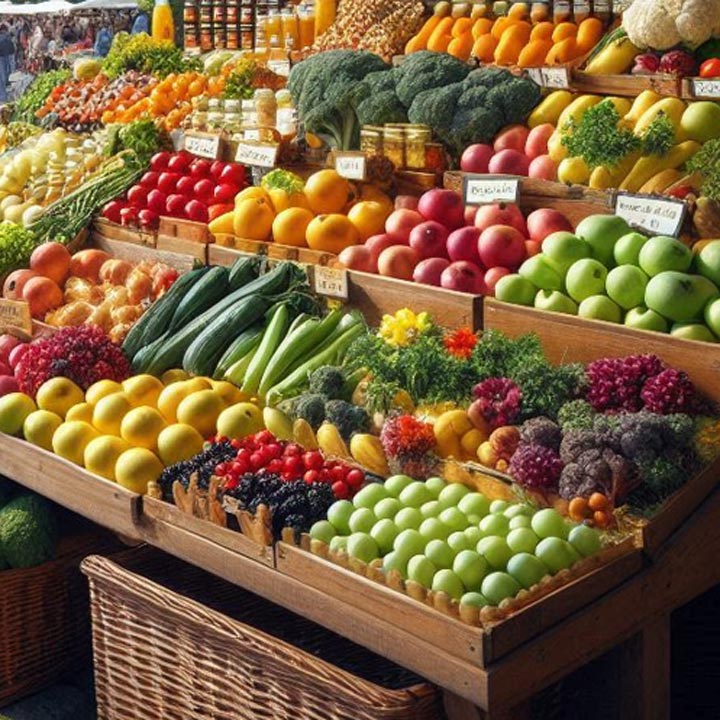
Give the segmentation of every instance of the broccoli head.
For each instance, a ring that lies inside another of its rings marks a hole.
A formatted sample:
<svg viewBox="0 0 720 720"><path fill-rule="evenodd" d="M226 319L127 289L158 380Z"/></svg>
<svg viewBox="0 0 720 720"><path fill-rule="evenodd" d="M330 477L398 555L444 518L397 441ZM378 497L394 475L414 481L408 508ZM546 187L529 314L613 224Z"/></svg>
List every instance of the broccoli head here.
<svg viewBox="0 0 720 720"><path fill-rule="evenodd" d="M481 67L470 72L465 78L464 83L465 87L481 86L487 89L506 83L515 78L511 72L503 68L495 67Z"/></svg>
<svg viewBox="0 0 720 720"><path fill-rule="evenodd" d="M362 101L357 108L358 119L361 125L383 125L387 123L405 123L408 119L407 112L393 89L373 93Z"/></svg>
<svg viewBox="0 0 720 720"><path fill-rule="evenodd" d="M396 82L394 73L386 70L385 70L368 73L364 78L364 81L367 85L370 92L373 93L377 93L390 90L394 92L395 90L395 82Z"/></svg>
<svg viewBox="0 0 720 720"><path fill-rule="evenodd" d="M370 423L370 419L368 414L364 409L342 400L331 400L326 403L325 408L326 420L336 426L344 440L349 441L353 434L367 431Z"/></svg>
<svg viewBox="0 0 720 720"><path fill-rule="evenodd" d="M487 103L499 109L503 115L505 124L515 124L524 123L528 116L541 100L542 96L540 87L532 81L519 78L514 78L506 82L492 87L487 94Z"/></svg>
<svg viewBox="0 0 720 720"><path fill-rule="evenodd" d="M462 83L455 83L447 86L423 91L416 95L408 111L408 118L412 123L428 125L436 133L441 135L449 131L456 115L456 104L463 91Z"/></svg>
<svg viewBox="0 0 720 720"><path fill-rule="evenodd" d="M459 156L466 147L475 143L486 143L491 142L503 124L503 117L501 112L493 106L477 107L456 112L449 130L441 137L453 155Z"/></svg>
<svg viewBox="0 0 720 720"><path fill-rule="evenodd" d="M469 70L468 65L448 54L425 51L420 51L407 56L402 64L393 69L396 83L396 92L400 100L406 107L410 107L417 95L424 91L440 88L462 81L468 74Z"/></svg>
<svg viewBox="0 0 720 720"><path fill-rule="evenodd" d="M325 405L327 401L326 396L315 393L304 393L293 399L290 404L289 413L293 419L304 419L315 431L325 421Z"/></svg>
<svg viewBox="0 0 720 720"><path fill-rule="evenodd" d="M332 366L322 366L310 374L309 379L309 392L315 394L322 395L329 400L340 399L343 395L345 384L345 376L340 368Z"/></svg>
<svg viewBox="0 0 720 720"><path fill-rule="evenodd" d="M53 558L56 550L57 530L54 516L49 502L40 496L28 494L24 494L11 501L0 510L0 563L4 562L12 568L27 568L36 566Z"/></svg>

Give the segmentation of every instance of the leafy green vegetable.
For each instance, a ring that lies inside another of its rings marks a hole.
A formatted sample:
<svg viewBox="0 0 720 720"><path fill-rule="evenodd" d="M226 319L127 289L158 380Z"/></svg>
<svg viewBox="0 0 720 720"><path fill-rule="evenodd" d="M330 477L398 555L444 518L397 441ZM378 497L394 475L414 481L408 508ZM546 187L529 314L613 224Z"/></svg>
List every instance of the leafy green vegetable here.
<svg viewBox="0 0 720 720"><path fill-rule="evenodd" d="M125 125L113 125L108 130L108 140L105 150L105 155L112 156L125 149L132 150L140 157L147 159L161 148L165 143L158 128L152 120L138 120Z"/></svg>
<svg viewBox="0 0 720 720"><path fill-rule="evenodd" d="M661 111L656 116L642 135L643 149L644 154L662 156L666 154L675 144L675 129L672 123L665 113Z"/></svg>
<svg viewBox="0 0 720 720"><path fill-rule="evenodd" d="M702 194L713 200L720 201L720 139L712 139L705 143L701 149L687 162L687 168L692 172L700 172L703 176Z"/></svg>
<svg viewBox="0 0 720 720"><path fill-rule="evenodd" d="M64 69L50 71L39 75L34 79L26 91L15 104L11 119L13 121L39 124L35 114L43 105L51 91L59 85L71 79L72 71Z"/></svg>
<svg viewBox="0 0 720 720"><path fill-rule="evenodd" d="M22 226L10 223L0 223L0 274L5 274L15 269L27 266L32 252L38 243L35 233L25 229Z"/></svg>
<svg viewBox="0 0 720 720"><path fill-rule="evenodd" d="M109 52L103 64L103 72L112 79L117 77L126 71L132 70L164 77L172 73L182 73L194 70L200 70L202 65L199 59L187 57L180 48L169 41L155 41L149 35L142 33L132 36L125 32L115 35Z"/></svg>

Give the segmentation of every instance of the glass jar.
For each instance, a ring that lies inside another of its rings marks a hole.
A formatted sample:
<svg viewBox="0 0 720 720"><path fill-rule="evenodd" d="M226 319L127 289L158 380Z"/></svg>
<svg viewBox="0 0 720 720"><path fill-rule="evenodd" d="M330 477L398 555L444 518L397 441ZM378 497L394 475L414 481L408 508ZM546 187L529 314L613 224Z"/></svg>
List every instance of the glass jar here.
<svg viewBox="0 0 720 720"><path fill-rule="evenodd" d="M550 20L550 2L533 2L532 4L530 17L532 23L536 23L545 22Z"/></svg>
<svg viewBox="0 0 720 720"><path fill-rule="evenodd" d="M556 25L562 22L567 22L571 20L572 15L571 0L555 0L553 7L553 21Z"/></svg>
<svg viewBox="0 0 720 720"><path fill-rule="evenodd" d="M239 132L242 127L243 122L242 111L240 100L232 99L227 99L224 103L224 109L223 128L232 133Z"/></svg>
<svg viewBox="0 0 720 720"><path fill-rule="evenodd" d="M209 0L202 0L199 10L199 20L201 24L206 24L212 22L213 10L212 2Z"/></svg>
<svg viewBox="0 0 720 720"><path fill-rule="evenodd" d="M298 23L299 29L300 49L308 48L313 44L315 36L315 12L314 7L303 4L298 8Z"/></svg>
<svg viewBox="0 0 720 720"><path fill-rule="evenodd" d="M195 130L202 131L207 129L208 114L203 111L196 111L191 114L191 127Z"/></svg>
<svg viewBox="0 0 720 720"><path fill-rule="evenodd" d="M203 23L200 28L200 46L202 51L209 51L213 49L213 30L212 23Z"/></svg>
<svg viewBox="0 0 720 720"><path fill-rule="evenodd" d="M431 133L430 128L423 126L416 126L412 127L408 127L405 132L405 145L406 167L410 169L421 170L425 168L426 158L426 145L431 139Z"/></svg>
<svg viewBox="0 0 720 720"><path fill-rule="evenodd" d="M274 91L266 88L256 89L253 97L257 122L261 126L275 127L277 120L277 104Z"/></svg>
<svg viewBox="0 0 720 720"><path fill-rule="evenodd" d="M187 49L195 49L200 47L200 37L197 24L192 23L184 23L184 47Z"/></svg>
<svg viewBox="0 0 720 720"><path fill-rule="evenodd" d="M405 134L402 128L385 126L383 130L382 145L383 151L383 155L391 161L397 170L405 167Z"/></svg>
<svg viewBox="0 0 720 720"><path fill-rule="evenodd" d="M384 129L380 126L372 126L368 125L362 127L360 133L360 150L368 156L382 156L383 152L383 135Z"/></svg>
<svg viewBox="0 0 720 720"><path fill-rule="evenodd" d="M590 17L592 8L591 7L591 0L573 0L573 21L577 24Z"/></svg>
<svg viewBox="0 0 720 720"><path fill-rule="evenodd" d="M213 6L213 10L212 19L214 24L224 24L226 15L225 6L222 0L217 0Z"/></svg>
<svg viewBox="0 0 720 720"><path fill-rule="evenodd" d="M195 0L185 0L183 8L183 22L187 24L196 24L199 20L199 11L198 6Z"/></svg>
<svg viewBox="0 0 720 720"><path fill-rule="evenodd" d="M241 103L241 108L242 124L248 126L255 126L257 123L257 116L255 110L255 103L253 99L244 99Z"/></svg>
<svg viewBox="0 0 720 720"><path fill-rule="evenodd" d="M228 25L226 33L226 46L228 50L235 50L239 49L239 34L237 26L232 26Z"/></svg>

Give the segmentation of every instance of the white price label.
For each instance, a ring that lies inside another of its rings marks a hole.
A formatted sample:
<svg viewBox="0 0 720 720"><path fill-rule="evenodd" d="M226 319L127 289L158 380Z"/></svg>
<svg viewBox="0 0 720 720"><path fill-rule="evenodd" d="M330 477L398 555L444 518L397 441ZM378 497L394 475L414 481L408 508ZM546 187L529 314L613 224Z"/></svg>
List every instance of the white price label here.
<svg viewBox="0 0 720 720"><path fill-rule="evenodd" d="M542 85L547 88L556 89L570 89L570 80L568 68L563 66L558 67L545 67L541 68Z"/></svg>
<svg viewBox="0 0 720 720"><path fill-rule="evenodd" d="M290 63L288 59L284 60L268 60L268 69L278 75L286 77L290 75Z"/></svg>
<svg viewBox="0 0 720 720"><path fill-rule="evenodd" d="M27 302L15 301L4 299L0 299L0 327L10 327L19 329L32 336L33 327L30 310Z"/></svg>
<svg viewBox="0 0 720 720"><path fill-rule="evenodd" d="M529 68L527 71L528 78L538 85L542 87L543 85L542 68Z"/></svg>
<svg viewBox="0 0 720 720"><path fill-rule="evenodd" d="M275 167L279 148L279 145L275 143L266 143L242 141L238 143L235 161L247 165L266 168L270 168Z"/></svg>
<svg viewBox="0 0 720 720"><path fill-rule="evenodd" d="M489 176L475 176L469 175L464 177L464 189L463 193L466 205L478 205L491 204L503 202L508 203L514 203L518 201L520 186L520 179L513 177Z"/></svg>
<svg viewBox="0 0 720 720"><path fill-rule="evenodd" d="M243 131L243 137L245 140L256 141L260 141L260 129L254 128L250 128L252 129L247 129Z"/></svg>
<svg viewBox="0 0 720 720"><path fill-rule="evenodd" d="M221 139L219 135L190 134L186 134L184 140L184 147L186 151L199 157L214 160L218 159L220 148L220 141Z"/></svg>
<svg viewBox="0 0 720 720"><path fill-rule="evenodd" d="M339 175L349 180L364 181L366 176L367 157L362 153L348 152L346 153L335 153L335 169Z"/></svg>
<svg viewBox="0 0 720 720"><path fill-rule="evenodd" d="M615 207L615 214L623 218L631 225L635 227L657 235L678 236L682 227L687 208L685 203L679 200L661 199L644 196L625 194L618 194Z"/></svg>
<svg viewBox="0 0 720 720"><path fill-rule="evenodd" d="M326 266L314 266L314 284L316 293L327 296L344 300L348 300L348 279L346 270L326 267Z"/></svg>
<svg viewBox="0 0 720 720"><path fill-rule="evenodd" d="M694 79L691 81L692 93L694 97L716 98L720 98L720 79Z"/></svg>

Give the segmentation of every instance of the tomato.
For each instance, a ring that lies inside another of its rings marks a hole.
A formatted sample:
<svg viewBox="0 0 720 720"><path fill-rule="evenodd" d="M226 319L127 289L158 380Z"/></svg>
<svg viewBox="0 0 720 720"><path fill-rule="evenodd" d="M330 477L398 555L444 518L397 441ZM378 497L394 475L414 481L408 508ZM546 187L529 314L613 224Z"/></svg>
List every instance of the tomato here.
<svg viewBox="0 0 720 720"><path fill-rule="evenodd" d="M154 189L149 192L147 200L147 207L158 214L162 214L165 212L166 206L167 195L158 189Z"/></svg>
<svg viewBox="0 0 720 720"><path fill-rule="evenodd" d="M148 230L153 230L157 228L159 224L159 214L149 208L143 208L138 213L138 218L142 228ZM174 281L174 277L170 282L170 284Z"/></svg>
<svg viewBox="0 0 720 720"><path fill-rule="evenodd" d="M127 196L129 203L138 208L143 208L147 206L147 202L149 189L141 185L135 185L129 189Z"/></svg>
<svg viewBox="0 0 720 720"><path fill-rule="evenodd" d="M210 170L212 177L216 180L218 180L220 176L226 167L226 163L218 160L215 160L211 165L211 170Z"/></svg>
<svg viewBox="0 0 720 720"><path fill-rule="evenodd" d="M193 188L193 194L200 199L211 199L215 189L215 185L212 180L205 178L195 181Z"/></svg>
<svg viewBox="0 0 720 720"><path fill-rule="evenodd" d="M187 196L179 194L172 194L167 197L166 206L167 214L178 218L182 218L186 216L186 209L190 201Z"/></svg>
<svg viewBox="0 0 720 720"><path fill-rule="evenodd" d="M126 226L133 226L137 224L138 220L138 211L136 207L124 207L120 212L121 225Z"/></svg>
<svg viewBox="0 0 720 720"><path fill-rule="evenodd" d="M188 202L185 211L188 218L194 222L203 223L208 223L208 213L206 205L200 201L193 199Z"/></svg>
<svg viewBox="0 0 720 720"><path fill-rule="evenodd" d="M244 186L246 179L244 166L236 163L228 163L222 171L219 177L219 182L239 186Z"/></svg>
<svg viewBox="0 0 720 720"><path fill-rule="evenodd" d="M232 204L215 204L208 207L208 222L212 221L218 217L229 212L233 211L234 207Z"/></svg>
<svg viewBox="0 0 720 720"><path fill-rule="evenodd" d="M120 224L121 220L121 212L125 205L122 201L114 200L107 203L103 208L101 212L102 217L112 222Z"/></svg>
<svg viewBox="0 0 720 720"><path fill-rule="evenodd" d="M221 183L215 188L213 194L213 198L216 203L228 203L232 201L239 192L238 186L225 183Z"/></svg>
<svg viewBox="0 0 720 720"><path fill-rule="evenodd" d="M172 156L169 152L164 151L155 154L151 159L150 164L151 170L157 171L161 171L166 169Z"/></svg>
<svg viewBox="0 0 720 720"><path fill-rule="evenodd" d="M720 58L711 58L702 63L699 74L701 78L715 78L720 77Z"/></svg>
<svg viewBox="0 0 720 720"><path fill-rule="evenodd" d="M192 156L190 156L179 153L171 157L168 163L168 169L174 172L180 173L184 173L190 165L192 161Z"/></svg>
<svg viewBox="0 0 720 720"><path fill-rule="evenodd" d="M196 182L195 178L188 176L182 176L178 181L176 187L177 192L181 194L187 195L191 195L194 193L194 189Z"/></svg>
<svg viewBox="0 0 720 720"><path fill-rule="evenodd" d="M142 177L139 184L150 189L157 187L158 182L160 173L156 171L147 171Z"/></svg>
<svg viewBox="0 0 720 720"><path fill-rule="evenodd" d="M212 165L210 161L203 159L195 159L190 166L190 174L196 179L209 177Z"/></svg>
<svg viewBox="0 0 720 720"><path fill-rule="evenodd" d="M159 176L157 188L161 191L167 194L173 193L176 190L177 184L181 177L178 173L172 172L162 172Z"/></svg>

